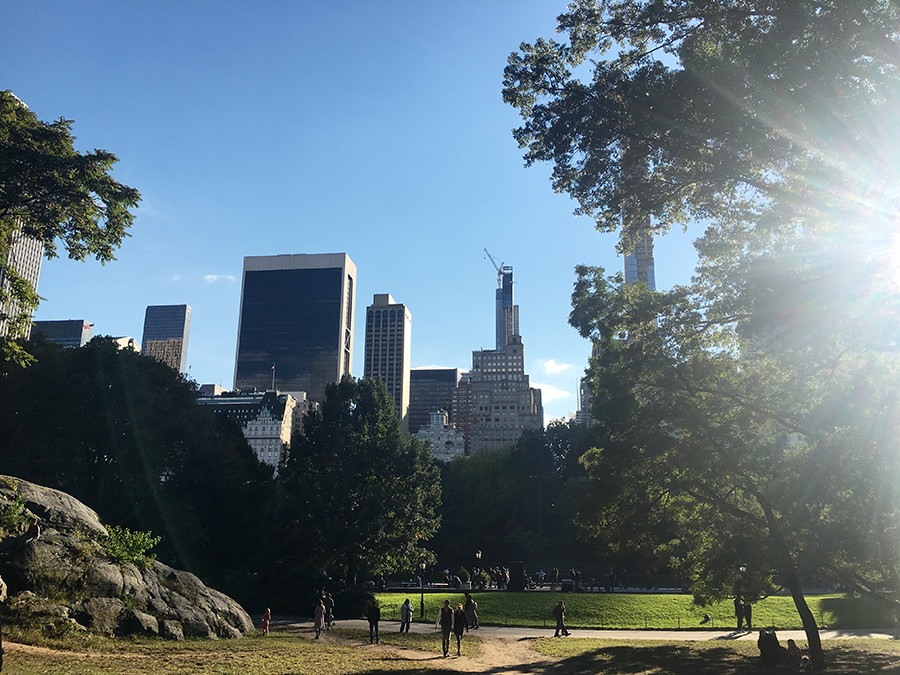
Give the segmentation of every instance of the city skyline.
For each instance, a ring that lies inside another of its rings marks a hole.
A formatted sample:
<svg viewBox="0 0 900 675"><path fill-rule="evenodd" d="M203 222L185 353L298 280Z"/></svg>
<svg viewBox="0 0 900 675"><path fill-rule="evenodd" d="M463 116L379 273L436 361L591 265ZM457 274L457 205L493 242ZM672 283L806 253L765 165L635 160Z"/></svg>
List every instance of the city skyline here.
<svg viewBox="0 0 900 675"><path fill-rule="evenodd" d="M143 194L130 235L109 265L60 259L44 261L37 320L91 319L95 335L139 336L146 305L189 303L193 309L187 375L199 383L233 385L243 257L345 251L358 266L357 297L361 300L389 291L415 315L410 366L469 369L472 350L495 348L496 270L483 251L515 269L515 296L528 349L526 370L541 392L546 417L564 417L577 408L577 388L591 348L567 323L576 265L603 266L610 275L623 270L614 235L597 233L590 219L574 216L575 202L552 191L549 166L525 167L512 131L522 123L515 110L501 100L501 77L508 56L520 43L550 34L567 1L526 0L425 5L401 1L375 5L337 0L333 3L223 5L214 11L195 5L126 4L6 6L0 33L0 57L5 65L4 82L41 120L72 119L77 150L106 149L120 158L111 175ZM656 284L661 289L689 281L696 258L687 233L654 238ZM355 341L353 376L362 377L364 340ZM108 37L94 44L77 36L98 32Z"/></svg>

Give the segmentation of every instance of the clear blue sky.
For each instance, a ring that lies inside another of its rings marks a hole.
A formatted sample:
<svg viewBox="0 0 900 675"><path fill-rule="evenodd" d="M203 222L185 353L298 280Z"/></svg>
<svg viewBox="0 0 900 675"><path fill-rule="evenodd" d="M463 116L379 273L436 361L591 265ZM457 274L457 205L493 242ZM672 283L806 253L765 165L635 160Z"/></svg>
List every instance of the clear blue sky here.
<svg viewBox="0 0 900 675"><path fill-rule="evenodd" d="M567 323L575 264L621 269L613 236L597 234L589 219L573 217L574 202L550 189L548 166L525 169L511 130L520 123L516 111L501 101L501 78L508 54L522 42L552 36L565 2L555 0L223 2L0 2L0 89L10 89L43 120L72 119L78 150L107 149L119 157L113 177L140 190L143 198L130 236L112 264L45 261L38 291L44 298L36 319L85 319L94 323L94 334L140 337L147 304L190 304L193 310L188 360L191 376L200 383L232 384L243 255L347 252L358 267L356 340L353 375L363 375L364 311L375 293L388 293L409 307L413 317L412 366L470 367L472 350L494 347L494 270L483 249L514 269L527 372L543 391L546 416L559 418L576 409L576 389L591 349ZM689 280L695 258L688 235L676 233L656 241L656 276L659 289Z"/></svg>

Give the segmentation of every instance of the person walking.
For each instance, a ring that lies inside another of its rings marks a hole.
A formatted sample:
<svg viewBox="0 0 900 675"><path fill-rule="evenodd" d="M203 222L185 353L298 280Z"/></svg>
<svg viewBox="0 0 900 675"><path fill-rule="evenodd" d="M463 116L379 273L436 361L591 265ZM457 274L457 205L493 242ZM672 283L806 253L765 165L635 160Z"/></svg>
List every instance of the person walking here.
<svg viewBox="0 0 900 675"><path fill-rule="evenodd" d="M379 644L379 623L381 616L381 611L376 599L371 599L369 602L366 615L369 624L370 634L370 644L374 643Z"/></svg>
<svg viewBox="0 0 900 675"><path fill-rule="evenodd" d="M561 633L564 636L569 636L569 633L564 624L565 618L565 607L563 601L559 601L552 611L552 615L556 620L556 631L554 637L559 637Z"/></svg>
<svg viewBox="0 0 900 675"><path fill-rule="evenodd" d="M317 602L314 612L314 619L315 639L319 639L322 631L325 626L325 607L322 599L320 598Z"/></svg>
<svg viewBox="0 0 900 675"><path fill-rule="evenodd" d="M740 597L736 596L734 600L734 606L737 624L737 630L742 630L743 623L744 617L744 608L745 606L742 602Z"/></svg>
<svg viewBox="0 0 900 675"><path fill-rule="evenodd" d="M335 605L334 600L330 593L327 594L323 591L323 602L325 609L325 627L328 628L334 626L334 607Z"/></svg>
<svg viewBox="0 0 900 675"><path fill-rule="evenodd" d="M454 615L449 600L445 600L444 605L439 611L435 626L441 631L443 656L447 657L449 652L450 638L450 634L453 628Z"/></svg>
<svg viewBox="0 0 900 675"><path fill-rule="evenodd" d="M473 599L469 593L465 593L465 608L466 616L469 628L478 629L479 625L477 614L477 602Z"/></svg>
<svg viewBox="0 0 900 675"><path fill-rule="evenodd" d="M401 622L400 623L400 632L409 632L413 610L409 599L408 597L401 606L400 611Z"/></svg>
<svg viewBox="0 0 900 675"><path fill-rule="evenodd" d="M271 611L268 607L265 612L262 616L262 624L264 635L269 636L269 629L271 618Z"/></svg>
<svg viewBox="0 0 900 675"><path fill-rule="evenodd" d="M461 656L461 642L463 633L468 630L469 626L466 614L461 603L458 603L457 608L453 616L453 631L456 637L457 651L457 656Z"/></svg>
<svg viewBox="0 0 900 675"><path fill-rule="evenodd" d="M748 632L752 630L752 605L748 602L743 604L743 615L746 622L746 628Z"/></svg>

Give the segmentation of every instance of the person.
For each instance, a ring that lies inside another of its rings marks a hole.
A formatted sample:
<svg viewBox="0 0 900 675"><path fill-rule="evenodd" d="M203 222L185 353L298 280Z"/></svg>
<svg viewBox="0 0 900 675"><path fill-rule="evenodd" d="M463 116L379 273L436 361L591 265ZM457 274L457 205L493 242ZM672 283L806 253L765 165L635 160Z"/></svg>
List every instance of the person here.
<svg viewBox="0 0 900 675"><path fill-rule="evenodd" d="M447 657L449 652L450 636L453 626L453 612L449 600L445 600L444 605L439 611L435 626L441 631L443 656Z"/></svg>
<svg viewBox="0 0 900 675"><path fill-rule="evenodd" d="M744 606L739 596L736 596L734 600L734 606L737 623L737 630L742 630L743 623L744 617Z"/></svg>
<svg viewBox="0 0 900 675"><path fill-rule="evenodd" d="M325 608L325 627L329 628L335 625L334 618L334 608L335 604L333 598L330 593L327 594L323 592L323 604Z"/></svg>
<svg viewBox="0 0 900 675"><path fill-rule="evenodd" d="M409 632L413 610L409 598L406 598L400 609L401 622L400 623L400 632Z"/></svg>
<svg viewBox="0 0 900 675"><path fill-rule="evenodd" d="M262 624L264 635L269 635L269 628L271 617L271 611L268 607L262 616Z"/></svg>
<svg viewBox="0 0 900 675"><path fill-rule="evenodd" d="M764 667L775 667L784 660L787 650L779 644L775 630L769 629L767 630L760 630L757 645L760 651L760 658Z"/></svg>
<svg viewBox="0 0 900 675"><path fill-rule="evenodd" d="M469 627L476 629L480 628L477 615L477 603L468 592L465 595L465 611Z"/></svg>
<svg viewBox="0 0 900 675"><path fill-rule="evenodd" d="M748 602L743 604L743 616L746 622L746 631L752 631L752 605Z"/></svg>
<svg viewBox="0 0 900 675"><path fill-rule="evenodd" d="M325 626L325 607L322 597L317 602L314 612L314 619L315 639L319 639L322 631Z"/></svg>
<svg viewBox="0 0 900 675"><path fill-rule="evenodd" d="M40 539L41 532L39 523L37 519L33 519L25 536L24 544L31 543Z"/></svg>
<svg viewBox="0 0 900 675"><path fill-rule="evenodd" d="M786 659L790 665L797 666L804 668L809 664L809 657L804 655L793 639L788 639L787 644Z"/></svg>
<svg viewBox="0 0 900 675"><path fill-rule="evenodd" d="M371 599L369 602L366 616L369 624L370 636L370 644L375 643L379 643L379 623L381 616L381 612L376 599Z"/></svg>
<svg viewBox="0 0 900 675"><path fill-rule="evenodd" d="M456 637L457 651L457 656L461 656L461 642L463 633L468 630L469 626L466 614L461 603L458 603L457 608L453 615L453 631Z"/></svg>
<svg viewBox="0 0 900 675"><path fill-rule="evenodd" d="M569 633L564 624L565 616L565 607L563 601L559 601L552 611L552 615L556 620L556 631L554 637L559 637L561 633L564 636L569 636Z"/></svg>

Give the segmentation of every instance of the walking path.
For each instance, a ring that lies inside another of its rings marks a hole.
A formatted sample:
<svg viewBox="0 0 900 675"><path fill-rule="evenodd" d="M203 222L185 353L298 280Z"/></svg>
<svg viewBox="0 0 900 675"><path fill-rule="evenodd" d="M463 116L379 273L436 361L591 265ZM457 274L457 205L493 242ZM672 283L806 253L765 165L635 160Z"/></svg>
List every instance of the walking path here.
<svg viewBox="0 0 900 675"><path fill-rule="evenodd" d="M751 640L755 641L758 637L757 631L691 630L644 630L580 629L569 627L571 637L610 639L615 640L652 640L675 641ZM555 628L496 626L482 626L478 629L470 631L470 635L479 635L516 640L553 636ZM880 630L841 630L823 629L818 632L822 640L860 638L877 639L900 639L900 634L896 631ZM807 636L803 630L776 630L779 640L783 642L789 639L805 641ZM288 619L280 621L274 621L272 625L280 625L312 630L312 622ZM337 622L337 627L368 630L368 623L364 620L342 620ZM410 632L419 633L434 633L434 624L426 622L414 622L411 626ZM399 621L382 620L379 625L381 630L387 632L399 630Z"/></svg>

